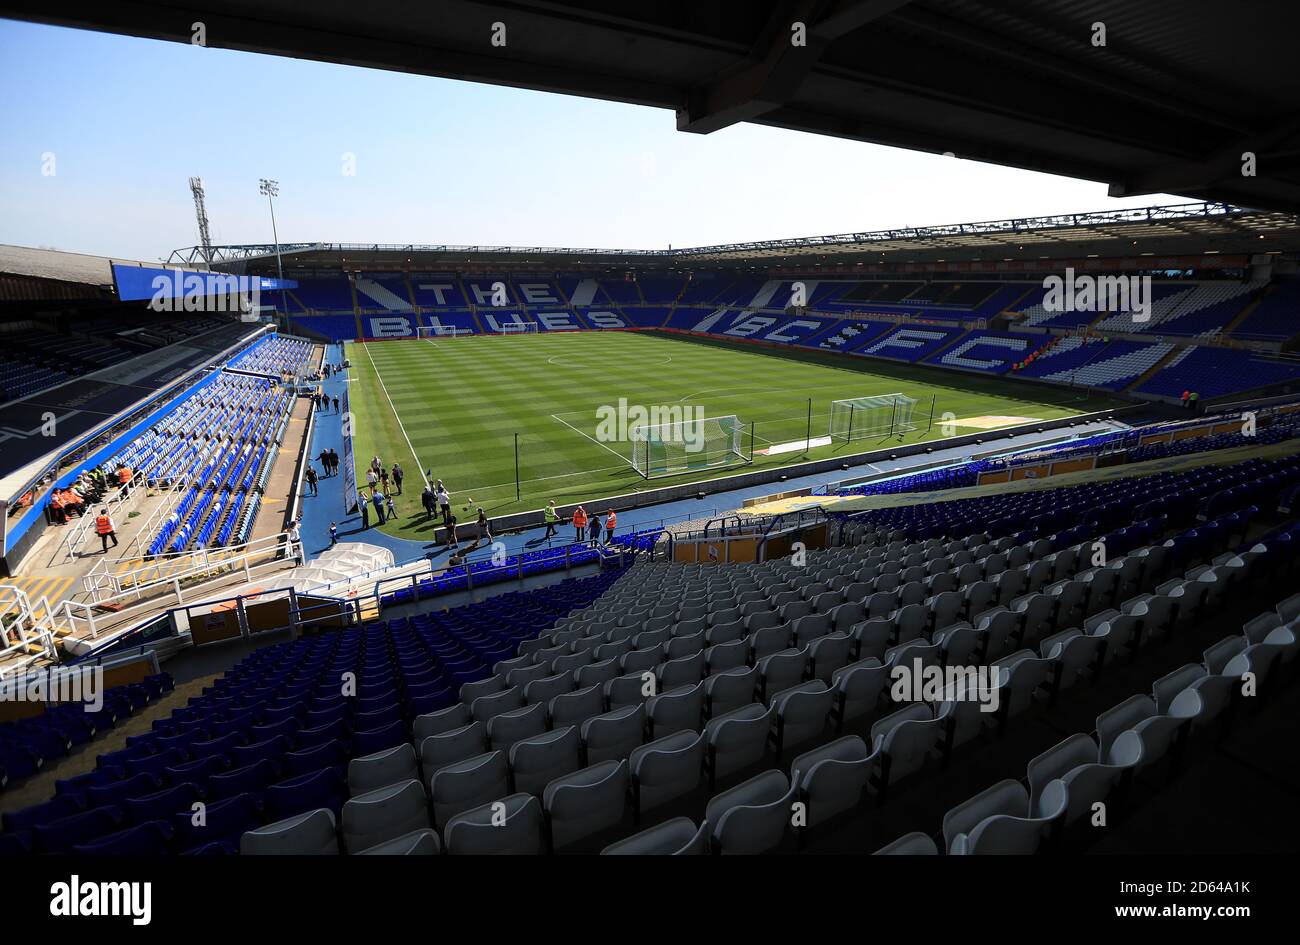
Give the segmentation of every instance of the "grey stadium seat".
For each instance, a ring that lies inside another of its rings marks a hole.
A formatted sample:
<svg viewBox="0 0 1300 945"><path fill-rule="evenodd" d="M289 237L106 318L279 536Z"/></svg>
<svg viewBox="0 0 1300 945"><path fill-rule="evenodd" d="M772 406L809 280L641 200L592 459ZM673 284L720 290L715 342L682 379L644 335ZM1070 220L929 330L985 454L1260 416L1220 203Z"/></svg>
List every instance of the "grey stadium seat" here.
<svg viewBox="0 0 1300 945"><path fill-rule="evenodd" d="M857 736L844 736L818 748L800 755L794 759L791 769L791 778L799 800L807 805L806 824L808 828L816 827L839 814L852 809L859 803L868 780L873 762L865 742Z"/></svg>
<svg viewBox="0 0 1300 945"><path fill-rule="evenodd" d="M688 818L679 817L649 828L623 840L618 841L601 850L602 855L700 855L708 852L708 822L698 827Z"/></svg>
<svg viewBox="0 0 1300 945"><path fill-rule="evenodd" d="M411 832L430 827L426 794L419 781L412 780L389 786L351 799L344 806L342 812L342 831L344 848L350 853L360 851Z"/></svg>
<svg viewBox="0 0 1300 945"><path fill-rule="evenodd" d="M649 738L657 738L685 730L698 731L702 722L705 690L703 682L697 682L692 685L684 685L665 691L646 702Z"/></svg>
<svg viewBox="0 0 1300 945"><path fill-rule="evenodd" d="M711 788L719 779L760 761L765 755L773 711L758 703L753 703L712 719L705 727L706 763Z"/></svg>
<svg viewBox="0 0 1300 945"><path fill-rule="evenodd" d="M438 855L441 850L441 844L437 833L431 829L423 828L400 836L360 851L358 855Z"/></svg>
<svg viewBox="0 0 1300 945"><path fill-rule="evenodd" d="M786 825L790 822L795 792L782 771L768 770L713 797L706 808L706 822L711 826L710 839L715 849L722 854L758 854L778 848L783 841Z"/></svg>
<svg viewBox="0 0 1300 945"><path fill-rule="evenodd" d="M939 851L932 838L923 832L917 831L905 835L875 851L875 855L937 855Z"/></svg>
<svg viewBox="0 0 1300 945"><path fill-rule="evenodd" d="M446 765L482 754L487 748L487 727L481 722L473 722L453 730L424 738L419 745L419 750L422 774L422 782L427 783L438 769Z"/></svg>
<svg viewBox="0 0 1300 945"><path fill-rule="evenodd" d="M603 685L597 684L588 687L554 697L549 704L548 709L553 729L566 725L578 724L604 711L604 702Z"/></svg>
<svg viewBox="0 0 1300 945"><path fill-rule="evenodd" d="M547 713L545 704L536 703L532 705L499 714L487 722L489 746L490 750L507 750L517 741L543 733L547 726Z"/></svg>
<svg viewBox="0 0 1300 945"><path fill-rule="evenodd" d="M631 778L634 815L639 818L640 814L695 789L702 777L705 743L703 735L689 731L681 731L635 748L629 759L629 773Z"/></svg>
<svg viewBox="0 0 1300 945"><path fill-rule="evenodd" d="M543 806L549 827L552 850L559 849L620 823L625 815L628 778L628 765L626 760L602 762L552 781L543 791Z"/></svg>
<svg viewBox="0 0 1300 945"><path fill-rule="evenodd" d="M586 758L589 766L604 761L626 759L634 748L642 744L645 721L645 705L640 704L633 706L627 706L587 719L580 727L582 740L586 748Z"/></svg>
<svg viewBox="0 0 1300 945"><path fill-rule="evenodd" d="M349 794L354 797L389 785L411 780L420 780L420 770L413 746L407 742L389 749L351 760L348 766L348 782Z"/></svg>
<svg viewBox="0 0 1300 945"><path fill-rule="evenodd" d="M484 855L489 854L537 855L543 852L543 821L542 808L538 799L530 794L516 793L456 815L448 822L443 832L448 854Z"/></svg>
<svg viewBox="0 0 1300 945"><path fill-rule="evenodd" d="M509 749L509 761L516 791L540 796L546 785L557 777L578 770L581 766L581 738L577 727L570 725L515 742Z"/></svg>
<svg viewBox="0 0 1300 945"><path fill-rule="evenodd" d="M820 680L813 680L789 688L774 695L771 702L775 715L773 739L774 752L779 762L786 748L799 745L818 737L824 732L828 722L835 692Z"/></svg>
<svg viewBox="0 0 1300 945"><path fill-rule="evenodd" d="M240 839L240 854L245 855L337 855L339 851L335 820L332 812L326 809L318 809L245 832Z"/></svg>
<svg viewBox="0 0 1300 945"><path fill-rule="evenodd" d="M441 828L456 814L502 797L508 793L509 773L506 752L492 751L473 758L447 765L433 775L430 787L434 813L435 827Z"/></svg>

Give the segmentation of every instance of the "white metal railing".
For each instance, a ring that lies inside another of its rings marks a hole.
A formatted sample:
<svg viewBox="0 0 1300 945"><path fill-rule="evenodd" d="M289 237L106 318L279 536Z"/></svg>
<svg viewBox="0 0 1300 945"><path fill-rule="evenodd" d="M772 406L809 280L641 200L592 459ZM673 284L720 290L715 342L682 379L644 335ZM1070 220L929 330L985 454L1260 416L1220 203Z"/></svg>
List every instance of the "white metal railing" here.
<svg viewBox="0 0 1300 945"><path fill-rule="evenodd" d="M303 607L299 602L300 593L293 588L280 588L251 595L239 595L178 605L158 614L154 614L123 627L100 640L96 636L97 645L88 646L77 662L93 661L108 647L127 643L130 636L163 620L170 621L172 633L168 639L175 639L188 632L196 619L202 620L222 605L235 613L241 637L246 638L260 633L286 629L300 631L318 625L335 626L341 619L344 626L353 626L361 622L361 607L359 601L327 598ZM287 623L284 627L269 627L259 630L251 629L248 610L280 600L288 600Z"/></svg>
<svg viewBox="0 0 1300 945"><path fill-rule="evenodd" d="M33 663L43 660L58 662L58 651L55 643L54 624L55 614L45 597L33 601L25 591L13 585L0 585L0 679L23 671Z"/></svg>
<svg viewBox="0 0 1300 945"><path fill-rule="evenodd" d="M375 610L382 612L384 596L409 587L415 601L421 600L421 583L439 577L431 559L426 567L376 580L365 597L373 598ZM465 571L465 590L473 599L477 581L480 585L489 577L499 573L516 571L510 578L517 581L520 588L525 587L526 578L559 572L559 567L524 574L524 565L538 563L540 559L533 559L529 562L517 561L475 570L470 567L471 562L467 561L460 565ZM577 542L564 546L562 558L564 574L569 574L574 566L593 565L601 566L606 559L617 558L623 562L636 557L637 551L623 546L605 546L599 549L596 560L572 562L574 548L586 548ZM328 589L331 585L302 592L311 593ZM505 581L488 581L491 586L502 585ZM442 596L447 591L437 591L428 596ZM404 569L417 562L411 562L406 565L396 566ZM562 556L556 555L553 560L558 564ZM339 581L335 585L348 582Z"/></svg>
<svg viewBox="0 0 1300 945"><path fill-rule="evenodd" d="M157 586L179 581L186 583L212 576L223 576L232 572L261 564L263 559L284 557L288 550L288 544L282 532L237 545L197 550L166 556L160 556L150 561L141 560L137 566L118 572L110 570L112 562L105 562L106 567L101 570L99 566L81 579L83 590L93 603L102 604L123 595L130 595L132 599L138 600Z"/></svg>
<svg viewBox="0 0 1300 945"><path fill-rule="evenodd" d="M83 554L82 547L87 538L94 533L93 528L98 508L107 508L111 517L116 515L119 522L125 519L118 514L124 511L132 500L138 500L142 494L147 495L143 473L137 472L132 478L130 487L124 495L120 488L111 495L94 503L87 502L84 512L65 541L65 561L70 561Z"/></svg>
<svg viewBox="0 0 1300 945"><path fill-rule="evenodd" d="M167 492L167 498L157 504L154 509L140 523L133 523L134 535L127 543L126 551L140 546L141 553L146 548L150 539L160 529L161 525L174 511L179 505L188 491L192 481L189 476L180 475L161 491Z"/></svg>
<svg viewBox="0 0 1300 945"><path fill-rule="evenodd" d="M79 639L96 639L108 626L117 625L131 616L129 612L138 608L158 608L162 597L171 597L178 607L205 595L205 587L213 580L241 574L247 582L268 571L284 569L286 557L292 553L290 544L281 534L257 540L258 549L230 555L231 549L216 549L205 552L195 552L186 557L201 558L182 571L159 574L147 580L139 579L140 573L150 568L121 575L108 575L119 588L115 593L83 602L64 600L62 607L64 624L72 637Z"/></svg>

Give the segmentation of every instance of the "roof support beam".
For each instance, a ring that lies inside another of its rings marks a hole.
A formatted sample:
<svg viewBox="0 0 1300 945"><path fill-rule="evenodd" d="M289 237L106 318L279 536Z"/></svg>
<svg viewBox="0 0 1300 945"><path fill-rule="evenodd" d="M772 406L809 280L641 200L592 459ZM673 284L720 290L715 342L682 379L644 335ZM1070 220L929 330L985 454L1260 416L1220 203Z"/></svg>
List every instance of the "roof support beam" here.
<svg viewBox="0 0 1300 945"><path fill-rule="evenodd" d="M1141 170L1109 185L1108 194L1114 198L1160 193L1187 193L1218 185L1231 185L1237 182L1249 183L1250 178L1243 176L1244 154L1249 153L1255 156L1255 173L1267 175L1269 158L1285 162L1290 171L1294 145L1287 145L1300 134L1300 116L1292 116L1259 133L1240 137L1201 159L1169 163Z"/></svg>
<svg viewBox="0 0 1300 945"><path fill-rule="evenodd" d="M775 9L762 34L745 60L708 83L689 90L685 106L677 110L677 130L706 134L742 121L750 120L783 104L794 94L832 41L898 9L910 0L785 0ZM801 46L794 43L794 26L797 22L805 25Z"/></svg>

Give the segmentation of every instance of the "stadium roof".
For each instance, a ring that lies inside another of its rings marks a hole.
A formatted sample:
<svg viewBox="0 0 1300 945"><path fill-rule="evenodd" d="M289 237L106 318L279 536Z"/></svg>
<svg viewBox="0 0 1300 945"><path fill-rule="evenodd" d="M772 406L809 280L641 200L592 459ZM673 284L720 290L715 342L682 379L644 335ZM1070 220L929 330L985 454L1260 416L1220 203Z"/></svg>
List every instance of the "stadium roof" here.
<svg viewBox="0 0 1300 945"><path fill-rule="evenodd" d="M704 134L743 120L1107 182L1113 195L1169 193L1248 206L1300 210L1300 71L1295 68L1294 41L1300 30L1300 4L1253 0L1141 0L744 0L656 3L639 0L450 0L421 4L398 0L302 4L301 0L132 0L0 0L1 16L191 43L195 22L204 23L206 45L587 96L672 109L680 130ZM1254 176L1242 172L1245 152L1255 155ZM806 29L803 46L791 42L796 22Z"/></svg>
<svg viewBox="0 0 1300 945"><path fill-rule="evenodd" d="M116 262L132 265L148 265L138 262L91 255L81 254L46 248L35 248L10 245L0 245L0 273L66 282L102 288L113 286L112 264Z"/></svg>
<svg viewBox="0 0 1300 945"><path fill-rule="evenodd" d="M1300 218L1286 212L1253 210L1210 203L1190 204L831 235L665 250L394 244L304 243L280 244L283 264L292 269L382 269L435 270L477 265L550 268L689 268L703 266L772 267L907 262L993 262L1012 259L1072 259L1090 256L1109 258L1147 255L1188 257L1218 254L1300 253ZM214 263L222 268L274 271L276 246L269 244L213 247ZM203 260L199 246L173 251L171 264L192 265Z"/></svg>

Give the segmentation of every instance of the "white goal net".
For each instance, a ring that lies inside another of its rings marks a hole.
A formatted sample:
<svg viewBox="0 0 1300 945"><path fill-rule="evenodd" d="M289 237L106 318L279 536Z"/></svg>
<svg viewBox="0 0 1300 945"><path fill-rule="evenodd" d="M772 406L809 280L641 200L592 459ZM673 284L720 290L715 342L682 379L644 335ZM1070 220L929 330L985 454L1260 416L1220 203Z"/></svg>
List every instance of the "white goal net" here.
<svg viewBox="0 0 1300 945"><path fill-rule="evenodd" d="M444 325L434 325L432 326L420 326L418 330L420 338L436 338L470 336L474 334L473 328Z"/></svg>
<svg viewBox="0 0 1300 945"><path fill-rule="evenodd" d="M510 322L499 324L496 329L496 333L505 334L525 334L536 333L540 330L537 322Z"/></svg>
<svg viewBox="0 0 1300 945"><path fill-rule="evenodd" d="M634 426L628 434L631 465L645 478L665 477L700 470L733 465L747 461L742 451L742 425L736 414L667 424Z"/></svg>
<svg viewBox="0 0 1300 945"><path fill-rule="evenodd" d="M829 435L834 439L848 441L862 438L899 436L917 429L913 418L917 400L900 393L833 401L831 405Z"/></svg>

